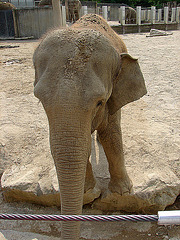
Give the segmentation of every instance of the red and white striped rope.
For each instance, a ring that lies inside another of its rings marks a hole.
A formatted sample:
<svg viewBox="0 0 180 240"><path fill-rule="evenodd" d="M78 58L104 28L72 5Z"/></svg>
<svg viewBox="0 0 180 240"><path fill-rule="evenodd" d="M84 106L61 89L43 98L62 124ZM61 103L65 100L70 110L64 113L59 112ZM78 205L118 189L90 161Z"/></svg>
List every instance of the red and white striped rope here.
<svg viewBox="0 0 180 240"><path fill-rule="evenodd" d="M40 215L34 214L36 215L26 214L0 214L0 219L9 220L34 220L53 221L131 221L135 222L138 221L142 221L151 222L158 221L158 216L156 215Z"/></svg>

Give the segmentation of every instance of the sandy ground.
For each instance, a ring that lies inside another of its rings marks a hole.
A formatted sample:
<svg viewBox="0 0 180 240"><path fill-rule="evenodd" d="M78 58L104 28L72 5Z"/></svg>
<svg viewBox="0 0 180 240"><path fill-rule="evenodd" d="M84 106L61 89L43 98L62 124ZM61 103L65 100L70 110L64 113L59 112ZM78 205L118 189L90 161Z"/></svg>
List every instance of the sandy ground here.
<svg viewBox="0 0 180 240"><path fill-rule="evenodd" d="M127 160L127 168L129 164L135 164L136 157L141 157L148 168L149 164L155 164L149 161L151 157L162 170L164 166L168 166L180 178L179 165L180 167L179 150L180 142L179 135L180 115L179 117L180 101L179 97L180 81L180 71L179 67L180 57L180 31L173 31L173 35L160 37L146 38L146 34L130 34L122 36L126 44L131 55L138 58L144 75L148 91L148 94L142 99L123 108L122 113L122 127L124 138L124 146L125 156L131 156L131 161ZM14 162L17 164L29 155L29 161L36 156L37 151L41 152L45 150L37 143L44 141L46 146L47 140L47 120L43 110L39 105L38 100L33 97L33 90L34 72L32 62L32 55L38 41L4 41L0 42L0 57L1 103L1 114L3 118L1 137L1 147L0 176L6 168ZM164 240L167 239L176 240L180 239L180 227L176 226L159 226L154 223L82 223L81 239L110 239L114 240L123 239L160 239ZM8 221L0 220L0 240L4 238L10 240L19 239L28 240L32 239L55 240L60 232L60 223L36 222ZM7 213L24 213L57 214L61 212L55 207L50 208L23 203L5 203L3 199L2 192L0 190L0 212ZM168 209L180 209L180 201L177 199L176 203ZM95 211L88 208L83 212L93 214ZM41 119L36 119L39 113L43 115ZM28 129L29 134L24 136L24 131ZM20 120L17 125L17 118ZM8 46L15 47L10 49Z"/></svg>

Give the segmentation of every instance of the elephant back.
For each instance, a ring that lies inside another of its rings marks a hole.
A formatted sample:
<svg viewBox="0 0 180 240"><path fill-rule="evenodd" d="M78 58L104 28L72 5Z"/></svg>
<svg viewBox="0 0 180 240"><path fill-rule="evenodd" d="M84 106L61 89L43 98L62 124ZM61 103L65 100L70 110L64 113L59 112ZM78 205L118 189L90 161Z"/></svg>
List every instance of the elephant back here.
<svg viewBox="0 0 180 240"><path fill-rule="evenodd" d="M78 10L80 5L81 5L80 1L78 0L69 0L68 3L68 7L71 9Z"/></svg>
<svg viewBox="0 0 180 240"><path fill-rule="evenodd" d="M123 52L127 52L127 49L123 41L120 36L115 33L115 32L104 19L100 16L96 14L87 14L82 17L75 23L70 27L73 28L83 28L92 29L99 32L105 36L115 48L119 54Z"/></svg>
<svg viewBox="0 0 180 240"><path fill-rule="evenodd" d="M8 2L0 2L0 10L12 10L17 8L12 4Z"/></svg>

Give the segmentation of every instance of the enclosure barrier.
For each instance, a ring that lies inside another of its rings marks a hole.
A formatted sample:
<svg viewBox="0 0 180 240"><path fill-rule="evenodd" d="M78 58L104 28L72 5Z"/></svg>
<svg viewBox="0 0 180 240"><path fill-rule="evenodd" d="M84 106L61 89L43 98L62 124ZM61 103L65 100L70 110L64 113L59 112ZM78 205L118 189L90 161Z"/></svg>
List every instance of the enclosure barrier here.
<svg viewBox="0 0 180 240"><path fill-rule="evenodd" d="M165 24L172 23L180 23L180 7L174 8L171 9L171 16L170 14L170 10L168 7L164 7L164 15L162 15L162 9L156 9L156 7L152 6L150 10L146 9L147 10L142 9L141 6L137 6L136 9L136 24L139 25L144 24L141 22L152 23L150 24L160 23L160 22ZM119 20L122 25L124 25L126 24L124 20L125 20L126 17L125 6L121 6L119 9Z"/></svg>
<svg viewBox="0 0 180 240"><path fill-rule="evenodd" d="M152 29L165 30L176 30L179 28L180 18L180 7L173 8L165 7L162 9L157 9L153 6L150 8L145 9L138 5L135 10L131 9L132 12L128 12L128 8L124 6L118 7L120 6L115 4L107 5L99 5L98 4L91 6L82 6L80 13L80 17L89 13L96 13L100 15L105 19L111 22L112 27L118 34L127 33L148 32ZM0 29L0 37L14 37L18 38L29 37L40 38L47 30L53 28L54 23L53 20L53 11L52 7L47 6L45 7L23 8L14 9L12 14L12 11L0 11L0 22L2 22ZM62 7L62 25L66 27L66 9L64 5ZM9 19L7 25L7 20L8 14L11 14L11 22ZM113 24L113 21L118 22ZM11 29L14 31L11 33Z"/></svg>
<svg viewBox="0 0 180 240"><path fill-rule="evenodd" d="M180 225L180 211L160 211L159 210L158 215L45 215L17 214L0 214L0 219L7 220L33 220L54 221L104 221L128 221L135 222L139 221L152 222L158 222L158 224L163 225L174 225L172 224Z"/></svg>

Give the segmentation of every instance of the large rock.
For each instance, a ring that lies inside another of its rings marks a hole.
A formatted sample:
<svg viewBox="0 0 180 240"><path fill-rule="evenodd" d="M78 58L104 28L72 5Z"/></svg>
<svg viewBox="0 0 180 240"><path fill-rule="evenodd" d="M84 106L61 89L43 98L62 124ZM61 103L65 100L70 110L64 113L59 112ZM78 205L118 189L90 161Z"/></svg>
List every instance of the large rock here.
<svg viewBox="0 0 180 240"><path fill-rule="evenodd" d="M58 181L56 172L54 164L52 159L47 157L48 156L44 154L36 157L31 163L26 165L22 164L23 165L14 165L6 170L3 175L1 179L1 185L4 192L4 197L6 201L23 201L27 202L40 204L48 206L54 206L52 205L60 206L60 198ZM84 195L84 204L90 203L96 198L100 196L100 192L99 188L90 190Z"/></svg>
<svg viewBox="0 0 180 240"><path fill-rule="evenodd" d="M94 202L93 207L98 209L105 210L121 210L129 212L133 212L146 213L150 214L155 213L160 210L164 210L167 206L173 204L177 196L180 192L180 182L176 175L168 168L164 168L163 172L158 170L159 169L154 169L152 174L152 171L148 171L143 173L141 173L141 177L134 177L134 193L129 195L120 196L119 194L106 192L102 195L102 198Z"/></svg>
<svg viewBox="0 0 180 240"><path fill-rule="evenodd" d="M150 36L165 36L172 35L172 33L169 33L165 31L156 29L151 29L150 32Z"/></svg>
<svg viewBox="0 0 180 240"><path fill-rule="evenodd" d="M92 146L92 155L91 159L96 177L99 185L102 191L102 196L98 199L94 201L93 206L94 208L104 210L123 210L128 212L132 212L155 213L159 210L164 210L166 206L173 204L180 191L180 181L174 173L168 167L164 167L163 171L153 166L145 170L137 162L137 167L131 166L128 167L129 174L133 181L134 185L134 194L121 196L115 193L111 193L106 189L108 188L109 174L107 170L107 165L103 150L100 144L97 142L94 134ZM44 154L39 155L26 165L22 164L13 165L4 172L1 180L1 184L4 192L5 201L23 201L40 204L48 206L57 205L55 206L60 206L59 188L57 178L56 172L53 161L50 155L44 153ZM99 197L100 193L98 191L91 191L84 195L84 204L90 203L95 199ZM138 171L140 167L142 171Z"/></svg>

